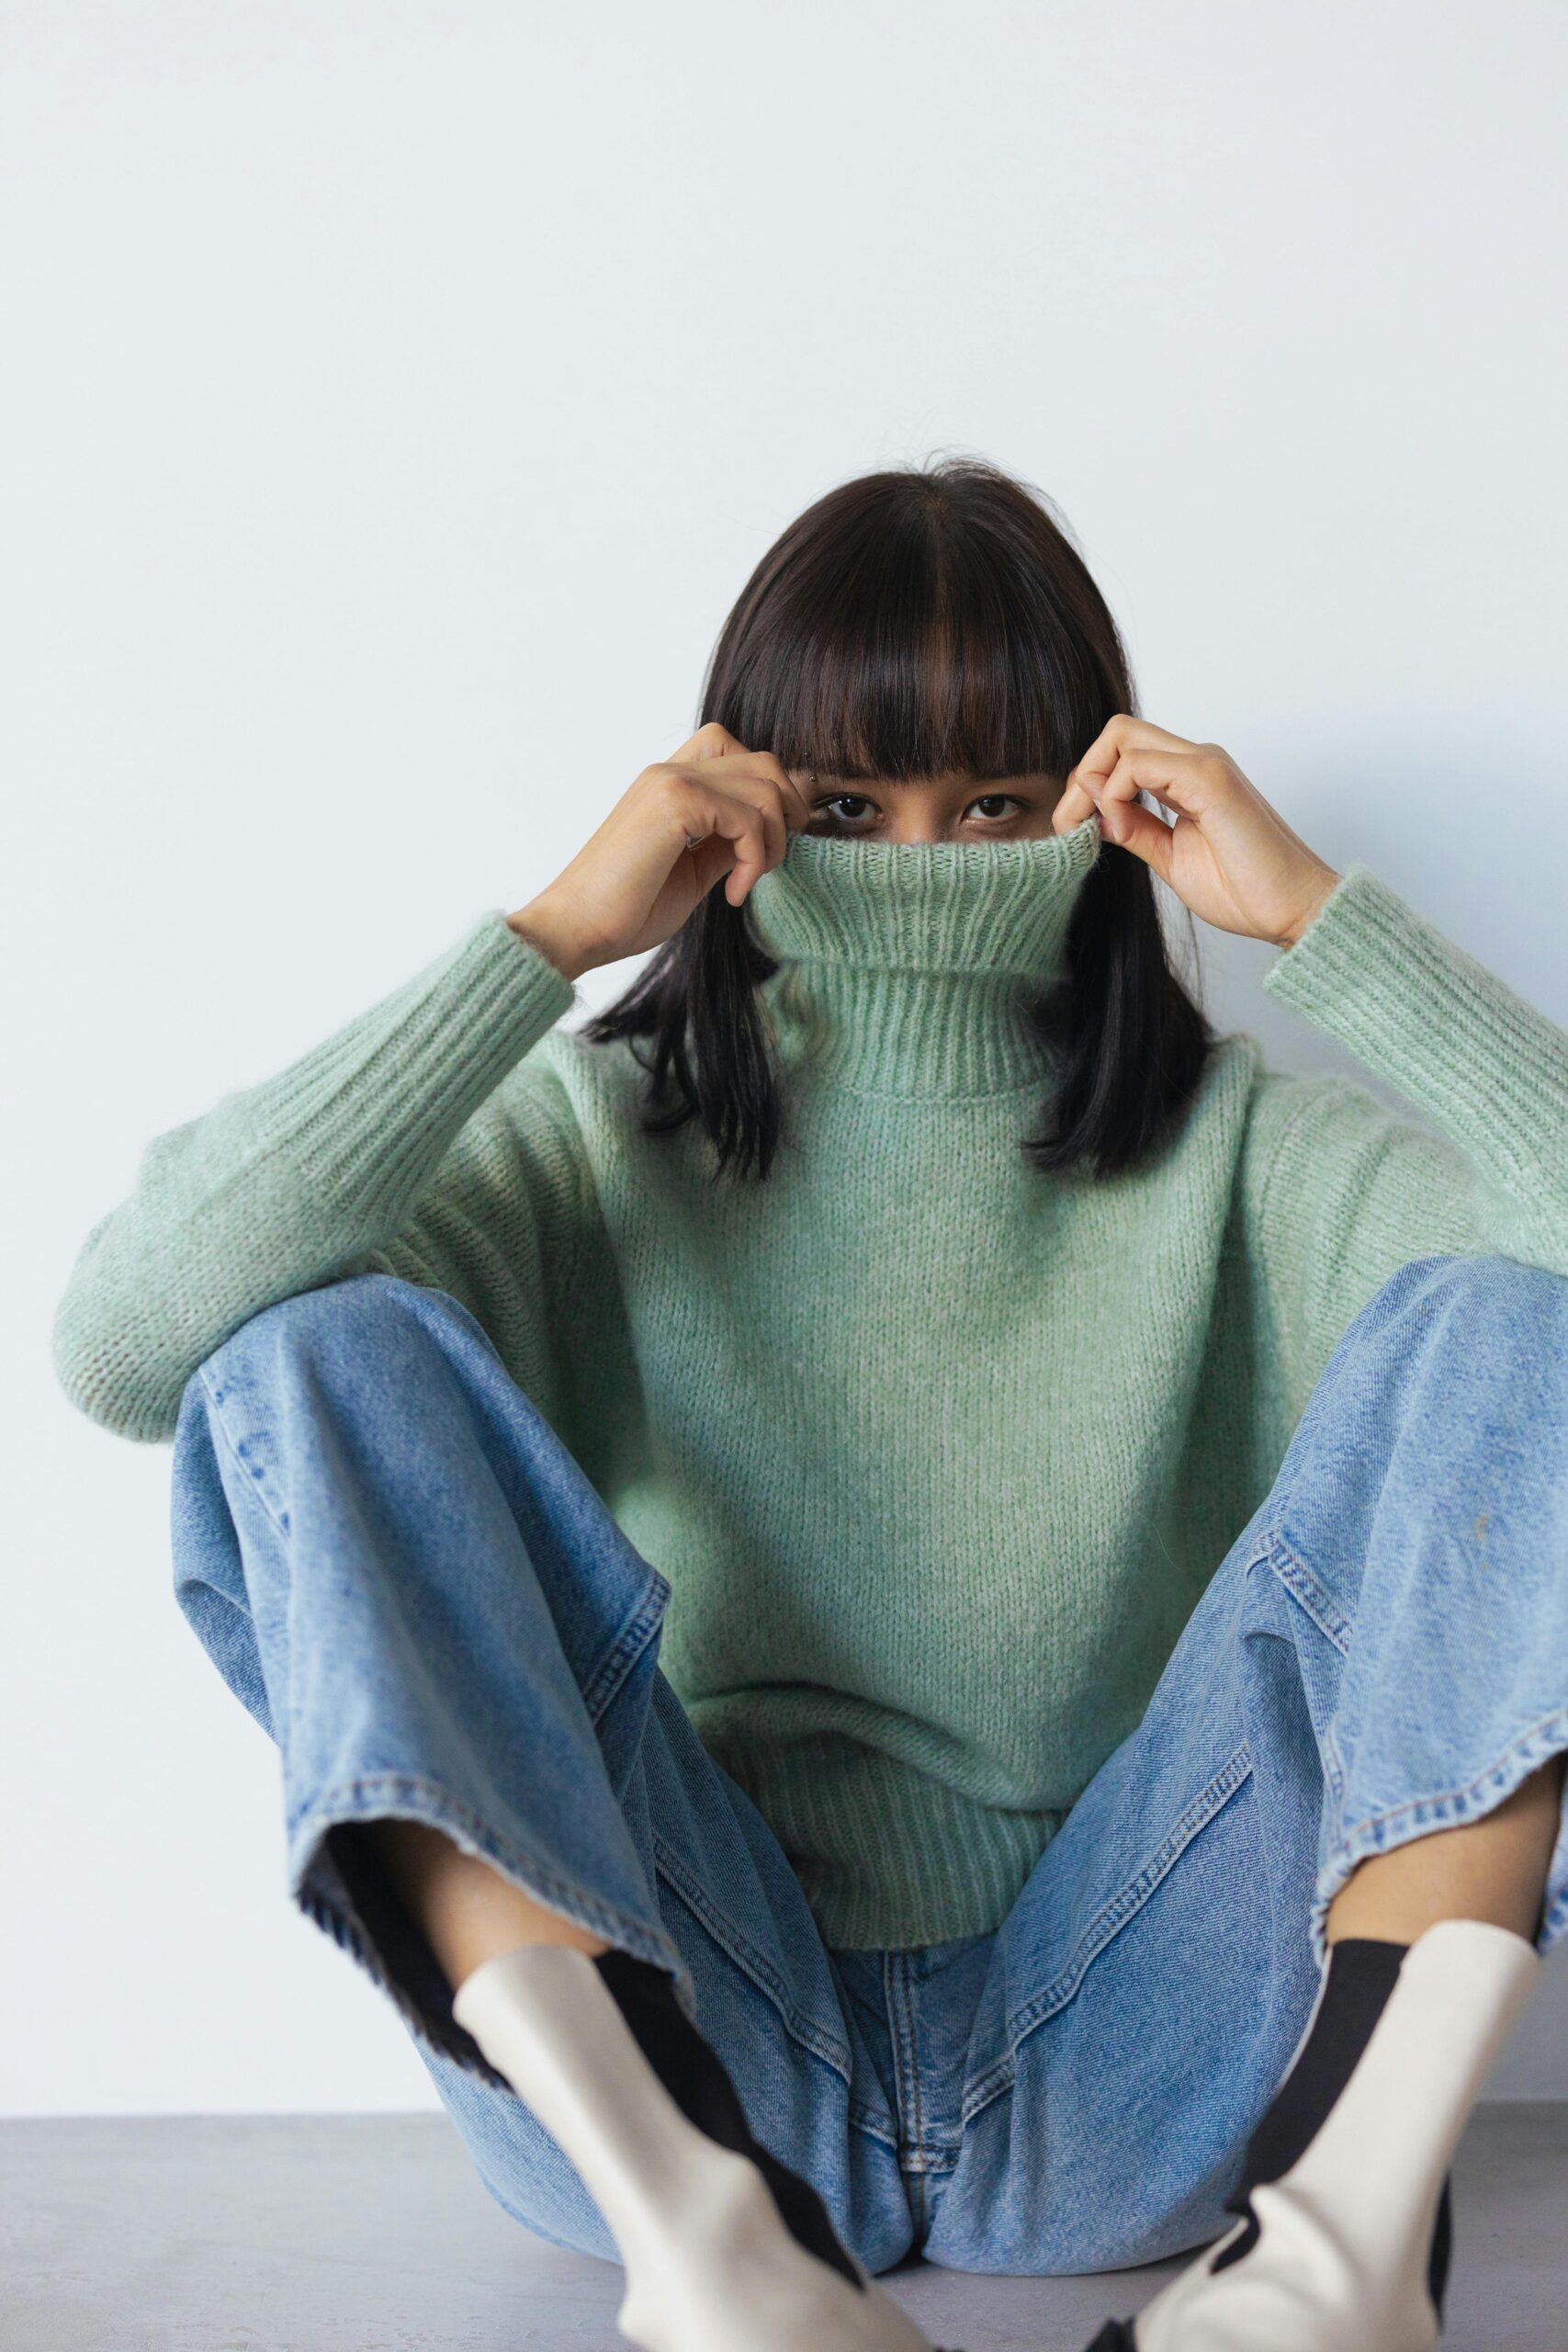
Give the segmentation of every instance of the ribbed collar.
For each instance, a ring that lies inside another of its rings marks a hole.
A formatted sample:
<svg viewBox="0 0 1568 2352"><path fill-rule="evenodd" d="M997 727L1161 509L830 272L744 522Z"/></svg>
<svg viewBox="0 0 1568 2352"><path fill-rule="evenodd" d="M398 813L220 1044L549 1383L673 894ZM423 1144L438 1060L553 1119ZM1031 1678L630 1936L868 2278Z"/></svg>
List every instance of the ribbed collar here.
<svg viewBox="0 0 1568 2352"><path fill-rule="evenodd" d="M1046 1065L1029 1008L1065 971L1066 937L1079 891L1100 850L1100 817L1094 812L1068 831L1034 840L926 843L881 843L841 835L791 834L783 862L759 877L747 900L752 930L780 967L761 991L781 1062L866 1091L925 1096L986 1094L1037 1080Z"/></svg>

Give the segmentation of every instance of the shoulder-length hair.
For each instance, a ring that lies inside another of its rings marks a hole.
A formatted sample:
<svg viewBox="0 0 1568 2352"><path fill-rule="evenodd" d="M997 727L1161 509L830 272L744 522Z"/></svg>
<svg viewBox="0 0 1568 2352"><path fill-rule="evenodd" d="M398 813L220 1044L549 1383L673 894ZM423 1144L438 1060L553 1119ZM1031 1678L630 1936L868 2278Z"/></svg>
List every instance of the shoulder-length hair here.
<svg viewBox="0 0 1568 2352"><path fill-rule="evenodd" d="M811 769L837 780L903 781L960 774L982 781L1039 773L1064 778L1112 716L1135 709L1130 669L1115 624L1088 570L1039 492L978 459L949 458L929 466L876 471L831 489L789 526L760 561L721 629L704 684L699 724L716 720L748 749L771 751L787 770ZM1061 980L1031 1008L1043 1044L1058 1045L1042 1130L1020 1144L1037 1170L1111 1174L1135 1166L1168 1136L1194 1091L1215 1035L1169 964L1148 867L1129 851L1104 841L1074 905ZM625 1037L646 1073L643 1126L664 1133L695 1117L716 1148L716 1172L765 1178L781 1136L780 1090L754 991L778 967L716 885L615 1001L581 1026L592 1045Z"/></svg>

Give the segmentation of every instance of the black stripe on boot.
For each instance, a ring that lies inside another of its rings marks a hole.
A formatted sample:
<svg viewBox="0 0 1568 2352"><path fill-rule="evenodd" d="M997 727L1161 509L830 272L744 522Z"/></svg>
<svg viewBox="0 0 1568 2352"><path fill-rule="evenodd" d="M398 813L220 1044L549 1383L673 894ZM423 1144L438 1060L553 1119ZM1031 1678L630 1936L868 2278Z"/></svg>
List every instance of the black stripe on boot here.
<svg viewBox="0 0 1568 2352"><path fill-rule="evenodd" d="M1245 2257L1258 2242L1260 2228L1249 2192L1258 2185L1277 2180L1298 2162L1319 2132L1361 2056L1394 1987L1408 1945L1389 1940L1347 1937L1329 1946L1325 1986L1310 2030L1296 2059L1248 2143L1241 2179L1225 2202L1225 2211L1246 2218L1247 2227L1211 2259L1213 2274ZM1440 2321L1452 2246L1451 2182L1446 2177L1435 2224L1427 2270L1428 2289Z"/></svg>
<svg viewBox="0 0 1568 2352"><path fill-rule="evenodd" d="M720 2144L750 2159L765 2178L782 2219L800 2245L828 2263L863 2292L863 2280L836 2234L819 2192L776 2159L752 2135L734 2085L716 2052L679 2007L669 1973L613 1947L592 1956L593 1962L624 2015L647 2060L689 2121Z"/></svg>

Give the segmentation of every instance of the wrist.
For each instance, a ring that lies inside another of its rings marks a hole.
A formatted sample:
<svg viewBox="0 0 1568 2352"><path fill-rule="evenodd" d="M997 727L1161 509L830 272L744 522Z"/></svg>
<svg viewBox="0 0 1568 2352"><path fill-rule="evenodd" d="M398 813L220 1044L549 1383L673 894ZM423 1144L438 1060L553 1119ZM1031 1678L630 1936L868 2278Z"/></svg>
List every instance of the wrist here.
<svg viewBox="0 0 1568 2352"><path fill-rule="evenodd" d="M1321 865L1317 879L1296 915L1286 928L1273 939L1272 944L1282 950L1294 945L1313 921L1341 877L1336 869Z"/></svg>
<svg viewBox="0 0 1568 2352"><path fill-rule="evenodd" d="M593 959L570 924L562 921L558 912L538 899L505 917L509 928L553 966L566 979L574 984L584 971L592 967Z"/></svg>

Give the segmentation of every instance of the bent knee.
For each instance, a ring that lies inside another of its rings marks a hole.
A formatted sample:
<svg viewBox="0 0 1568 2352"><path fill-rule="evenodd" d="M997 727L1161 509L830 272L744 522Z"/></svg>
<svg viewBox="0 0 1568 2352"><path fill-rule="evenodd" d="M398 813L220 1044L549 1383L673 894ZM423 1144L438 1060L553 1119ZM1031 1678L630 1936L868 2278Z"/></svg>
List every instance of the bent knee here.
<svg viewBox="0 0 1568 2352"><path fill-rule="evenodd" d="M204 1368L220 1377L232 1376L243 1363L310 1361L318 1363L370 1350L384 1351L400 1336L429 1333L433 1320L446 1312L461 1316L465 1311L446 1294L384 1272L370 1271L326 1282L273 1303L254 1314L210 1354Z"/></svg>
<svg viewBox="0 0 1568 2352"><path fill-rule="evenodd" d="M1354 1378L1370 1365L1394 1380L1438 1378L1455 1383L1465 1396L1474 1397L1478 1384L1491 1384L1500 1396L1524 1396L1536 1380L1568 1397L1568 1276L1498 1253L1477 1251L1431 1254L1404 1262L1363 1306L1341 1339L1345 1378Z"/></svg>
<svg viewBox="0 0 1568 2352"><path fill-rule="evenodd" d="M1409 1284L1411 1297L1438 1303L1446 1313L1461 1318L1468 1328L1479 1317L1493 1329L1501 1322L1516 1327L1521 1339L1537 1330L1568 1331L1568 1275L1500 1253L1474 1251L1432 1255L1409 1262L1393 1276L1388 1288Z"/></svg>

